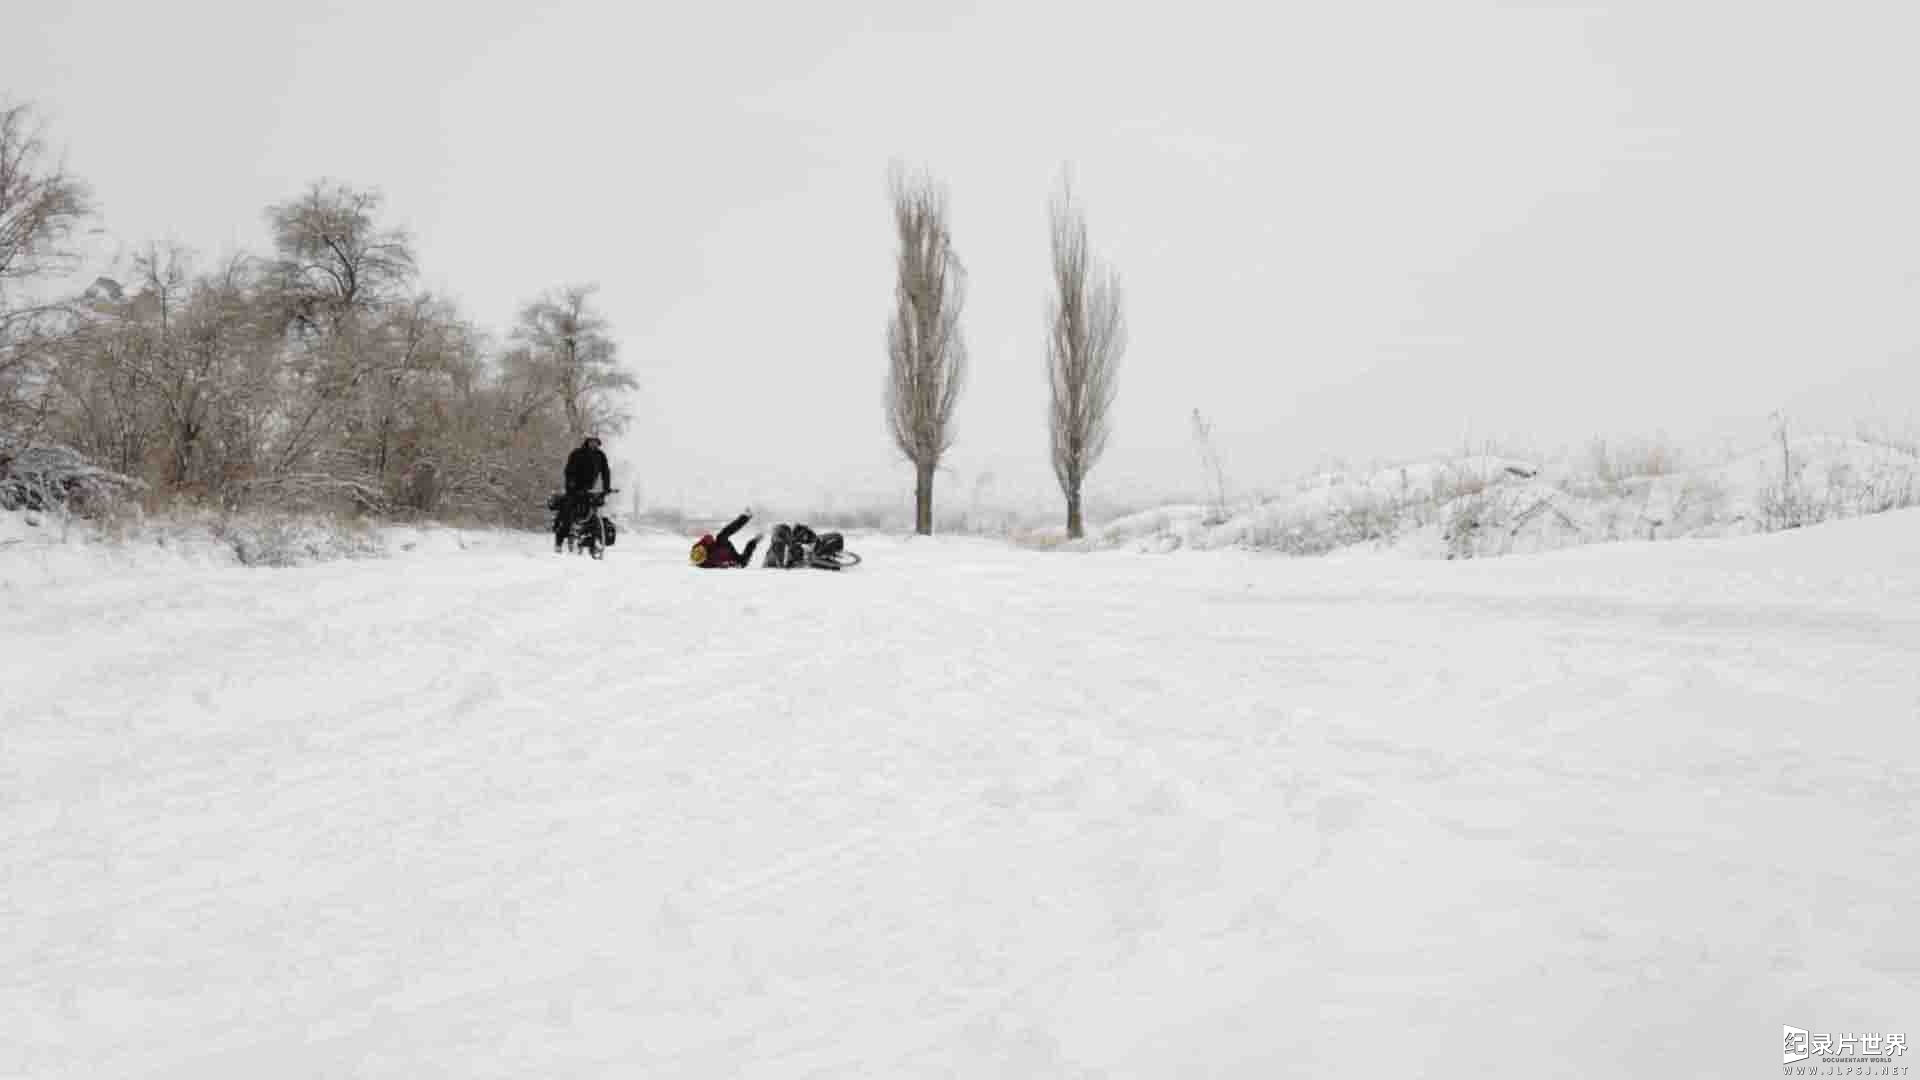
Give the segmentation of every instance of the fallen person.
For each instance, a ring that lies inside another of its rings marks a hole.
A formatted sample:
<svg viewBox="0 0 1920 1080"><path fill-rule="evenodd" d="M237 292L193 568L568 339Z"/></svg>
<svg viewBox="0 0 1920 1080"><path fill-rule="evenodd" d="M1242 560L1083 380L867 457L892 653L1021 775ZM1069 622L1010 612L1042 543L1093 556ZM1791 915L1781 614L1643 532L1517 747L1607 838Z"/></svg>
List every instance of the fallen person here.
<svg viewBox="0 0 1920 1080"><path fill-rule="evenodd" d="M764 567L781 569L802 568L840 570L860 563L859 556L846 550L843 535L837 532L817 534L806 524L778 524L773 529Z"/></svg>
<svg viewBox="0 0 1920 1080"><path fill-rule="evenodd" d="M750 509L743 512L721 529L717 536L710 533L702 535L691 548L690 561L696 566L704 568L748 567L761 537L756 535L748 541L743 551L734 548L731 537L750 520L752 515Z"/></svg>

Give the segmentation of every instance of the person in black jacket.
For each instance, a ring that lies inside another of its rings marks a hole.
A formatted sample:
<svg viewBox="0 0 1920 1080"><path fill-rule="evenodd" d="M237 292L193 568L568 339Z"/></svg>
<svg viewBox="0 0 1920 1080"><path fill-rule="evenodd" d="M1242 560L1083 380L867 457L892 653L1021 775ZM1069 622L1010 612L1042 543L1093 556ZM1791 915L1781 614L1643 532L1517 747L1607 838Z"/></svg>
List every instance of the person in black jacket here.
<svg viewBox="0 0 1920 1080"><path fill-rule="evenodd" d="M591 492L597 479L603 493L611 490L610 466L597 435L589 435L568 456L563 473L565 496L554 523L556 553L561 550L569 523L585 510L583 496Z"/></svg>

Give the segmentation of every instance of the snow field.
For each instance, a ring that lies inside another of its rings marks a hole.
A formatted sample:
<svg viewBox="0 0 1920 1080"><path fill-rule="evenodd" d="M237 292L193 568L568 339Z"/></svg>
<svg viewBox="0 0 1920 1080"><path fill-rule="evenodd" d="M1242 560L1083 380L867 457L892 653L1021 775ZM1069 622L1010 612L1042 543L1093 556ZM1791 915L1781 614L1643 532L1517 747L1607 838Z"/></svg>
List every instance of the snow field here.
<svg viewBox="0 0 1920 1080"><path fill-rule="evenodd" d="M1637 1060L1724 1076L1771 1067L1777 1025L1908 1031L1920 1014L1914 856L1920 853L1920 512L1906 511L1770 536L1607 546L1484 563L1274 559L1241 552L1042 554L983 540L853 538L867 564L849 573L690 570L682 537L626 533L601 565L501 543L422 542L392 558L275 571L180 563L0 570L0 1076L1282 1077L1345 1064L1401 1075L1593 1075Z"/></svg>

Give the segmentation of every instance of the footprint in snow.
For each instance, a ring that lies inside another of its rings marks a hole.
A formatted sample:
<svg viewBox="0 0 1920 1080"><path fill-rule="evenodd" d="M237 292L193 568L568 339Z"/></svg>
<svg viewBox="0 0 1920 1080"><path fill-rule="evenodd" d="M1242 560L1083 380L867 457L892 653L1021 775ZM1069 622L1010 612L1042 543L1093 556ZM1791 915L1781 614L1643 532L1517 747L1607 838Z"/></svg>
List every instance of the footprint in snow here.
<svg viewBox="0 0 1920 1080"><path fill-rule="evenodd" d="M453 709L454 714L463 714L488 703L500 701L504 698L504 689L498 677L489 671L472 677L467 682L465 688L454 702Z"/></svg>
<svg viewBox="0 0 1920 1080"><path fill-rule="evenodd" d="M1364 797L1350 793L1335 793L1322 797L1315 805L1313 813L1315 827L1325 837L1330 837L1349 830L1357 823L1365 807L1367 801Z"/></svg>

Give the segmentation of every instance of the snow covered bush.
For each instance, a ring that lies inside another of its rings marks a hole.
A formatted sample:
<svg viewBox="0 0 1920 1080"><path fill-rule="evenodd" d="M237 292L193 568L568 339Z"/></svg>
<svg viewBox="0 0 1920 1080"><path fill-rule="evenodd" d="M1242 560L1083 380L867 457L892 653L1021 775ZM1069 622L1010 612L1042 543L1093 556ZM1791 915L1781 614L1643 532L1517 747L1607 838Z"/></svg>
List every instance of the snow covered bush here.
<svg viewBox="0 0 1920 1080"><path fill-rule="evenodd" d="M69 510L88 515L105 509L128 494L145 488L140 481L90 464L76 451L66 446L21 446L0 440L0 510Z"/></svg>
<svg viewBox="0 0 1920 1080"><path fill-rule="evenodd" d="M1592 533L1593 515L1574 498L1549 485L1531 479L1497 486L1451 501L1443 511L1447 559L1495 556L1567 546Z"/></svg>
<svg viewBox="0 0 1920 1080"><path fill-rule="evenodd" d="M1593 543L1729 536L1775 531L1920 505L1920 453L1896 441L1830 437L1803 437L1714 464L1687 465L1662 440L1613 446L1595 440L1584 452L1546 463L1488 454L1365 470L1341 469L1306 477L1291 488L1232 506L1224 518L1213 505L1171 504L1113 518L1091 535L1091 545L1149 552L1242 548L1305 557L1354 550L1389 551L1420 558L1463 559L1534 553ZM1028 545L1073 548L1043 534L1024 538Z"/></svg>
<svg viewBox="0 0 1920 1080"><path fill-rule="evenodd" d="M212 523L212 533L232 550L241 565L261 567L289 567L349 558L379 557L387 553L377 534L366 526L334 517L260 512L223 516Z"/></svg>

